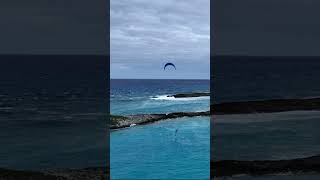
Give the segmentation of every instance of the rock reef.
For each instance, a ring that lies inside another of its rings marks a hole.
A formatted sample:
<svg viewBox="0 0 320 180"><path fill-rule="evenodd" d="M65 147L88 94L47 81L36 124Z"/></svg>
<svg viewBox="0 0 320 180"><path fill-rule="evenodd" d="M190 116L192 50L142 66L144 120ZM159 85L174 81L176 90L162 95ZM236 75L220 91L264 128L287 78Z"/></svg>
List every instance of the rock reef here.
<svg viewBox="0 0 320 180"><path fill-rule="evenodd" d="M3 169L1 167L0 172L0 179L3 180L20 180L24 179L33 180L66 180L68 179L54 175L52 175L40 172L28 171L15 170Z"/></svg>
<svg viewBox="0 0 320 180"><path fill-rule="evenodd" d="M268 113L289 111L302 110L320 110L320 98L306 98L302 99L282 99L262 100L250 101L228 102L216 104L211 105L211 114L215 115L232 114L238 114L261 113ZM183 117L206 116L210 116L210 111L206 111L204 112L177 112L166 114L139 114L135 115L121 116L111 115L110 120L110 129L116 129L128 127L132 124L140 125L145 124L151 123L156 121L177 118ZM187 97L183 94L181 95L177 94L177 96L182 97Z"/></svg>
<svg viewBox="0 0 320 180"><path fill-rule="evenodd" d="M178 118L183 117L187 117L204 116L208 116L210 115L210 111L207 111L203 112L177 112L165 114L140 114L136 115L120 116L111 115L110 120L110 129L116 129L130 127L131 124L141 125L150 123L162 120Z"/></svg>
<svg viewBox="0 0 320 180"><path fill-rule="evenodd" d="M108 179L109 175L109 170L106 168L108 167L97 167L93 168L75 169L71 169L53 170L44 172L44 173L49 175L54 176L61 178L61 180L103 180Z"/></svg>
<svg viewBox="0 0 320 180"><path fill-rule="evenodd" d="M239 175L243 174L255 176L261 175L265 175L283 173L301 173L316 172L320 172L320 155L316 155L318 156L313 156L305 158L294 159L286 160L272 160L250 161L224 160L215 162L211 162L212 173L211 176L214 177L219 177Z"/></svg>
<svg viewBox="0 0 320 180"><path fill-rule="evenodd" d="M210 96L210 92L197 92L195 93L182 93L173 95L169 95L168 97L183 98L195 97Z"/></svg>
<svg viewBox="0 0 320 180"><path fill-rule="evenodd" d="M308 173L320 173L320 155L318 155L309 157L285 160L265 160L247 161L231 160L211 161L211 178L220 177L227 177L239 175L245 175L256 176L276 174L283 173L291 173L295 174ZM74 169L67 169L44 171L39 172L31 171L10 170L6 169L0 169L0 179L7 180L18 180L22 179L35 180L44 180L42 179L51 180L98 180L107 179L109 176L109 171L107 167L94 167L96 168Z"/></svg>
<svg viewBox="0 0 320 180"><path fill-rule="evenodd" d="M0 169L0 179L3 180L20 180L24 179L29 180L101 180L108 179L109 175L109 170L105 167L100 167L96 168L74 169L53 170L40 172L30 171L14 170L4 169Z"/></svg>
<svg viewBox="0 0 320 180"><path fill-rule="evenodd" d="M307 98L303 99L278 99L266 100L248 101L230 102L215 104L211 105L211 109L213 113L214 114L235 114L258 113L262 113L281 112L285 111L304 110L320 110L320 98Z"/></svg>

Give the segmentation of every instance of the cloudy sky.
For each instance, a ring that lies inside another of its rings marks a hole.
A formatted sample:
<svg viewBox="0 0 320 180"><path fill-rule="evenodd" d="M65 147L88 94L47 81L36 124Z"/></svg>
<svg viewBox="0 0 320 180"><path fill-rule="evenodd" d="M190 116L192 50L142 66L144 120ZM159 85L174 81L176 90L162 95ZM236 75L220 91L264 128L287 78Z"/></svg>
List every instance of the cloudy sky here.
<svg viewBox="0 0 320 180"><path fill-rule="evenodd" d="M320 56L320 20L319 22L320 13L319 9L320 5L320 1L314 0L215 0L213 6L214 7L212 11L213 15L214 42L213 53L220 55L242 55L265 56Z"/></svg>
<svg viewBox="0 0 320 180"><path fill-rule="evenodd" d="M210 74L209 64L210 50L210 0L168 0L155 1L147 0L111 0L110 15L111 26L110 33L111 73L111 78L149 78L164 79L168 78L187 79L208 79ZM177 71L163 71L163 65L167 62L172 62L177 66Z"/></svg>
<svg viewBox="0 0 320 180"><path fill-rule="evenodd" d="M0 5L0 54L106 54L108 45L107 40L107 0L19 0L1 0Z"/></svg>

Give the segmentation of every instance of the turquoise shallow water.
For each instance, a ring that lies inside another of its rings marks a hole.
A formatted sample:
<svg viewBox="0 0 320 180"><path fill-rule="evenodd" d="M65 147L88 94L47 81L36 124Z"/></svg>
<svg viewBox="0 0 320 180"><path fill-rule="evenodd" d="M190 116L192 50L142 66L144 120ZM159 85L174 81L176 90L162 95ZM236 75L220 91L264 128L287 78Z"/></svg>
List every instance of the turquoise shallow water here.
<svg viewBox="0 0 320 180"><path fill-rule="evenodd" d="M149 125L136 127L111 133L111 179L150 179L154 178L165 179L209 179L210 140L209 133L209 117L197 117L195 118L183 118L159 122ZM174 132L178 129L177 134Z"/></svg>
<svg viewBox="0 0 320 180"><path fill-rule="evenodd" d="M119 130L111 132L110 141L110 167L111 179L209 179L210 175L210 122L209 117L193 117L191 118L181 118L156 122L156 123ZM209 97L176 99L165 96L178 93L203 92L209 92L209 80L111 80L111 113L116 115L135 114L163 113L187 111L205 111L209 110Z"/></svg>

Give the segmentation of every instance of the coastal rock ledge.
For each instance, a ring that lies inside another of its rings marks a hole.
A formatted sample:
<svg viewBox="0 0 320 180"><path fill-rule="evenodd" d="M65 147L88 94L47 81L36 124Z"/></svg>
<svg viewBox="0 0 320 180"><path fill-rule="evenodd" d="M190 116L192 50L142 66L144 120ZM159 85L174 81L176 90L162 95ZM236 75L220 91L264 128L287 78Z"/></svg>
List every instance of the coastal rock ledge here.
<svg viewBox="0 0 320 180"><path fill-rule="evenodd" d="M210 116L210 111L205 111L203 112L177 112L165 114L139 114L135 115L121 116L111 115L110 120L110 129L116 129L129 127L133 124L140 125L146 124L162 120L178 118L182 117L186 117L205 116Z"/></svg>
<svg viewBox="0 0 320 180"><path fill-rule="evenodd" d="M244 174L254 176L266 175L284 173L310 173L315 172L320 173L320 155L316 155L318 156L313 156L305 158L292 159L286 160L269 160L249 161L227 160L217 161L215 162L211 161L212 172L211 177L219 177L232 176Z"/></svg>
<svg viewBox="0 0 320 180"><path fill-rule="evenodd" d="M282 112L286 111L309 110L320 110L320 98L304 98L300 99L279 99L261 100L249 101L227 102L216 104L212 104L210 109L214 112L212 113L218 115L220 114L224 115L225 114L238 114L261 113L265 113Z"/></svg>
<svg viewBox="0 0 320 180"><path fill-rule="evenodd" d="M96 168L74 169L62 169L58 170L38 171L39 172L33 171L26 171L20 170L4 169L0 168L0 179L3 180L98 180L109 179L109 171L107 167L96 167Z"/></svg>

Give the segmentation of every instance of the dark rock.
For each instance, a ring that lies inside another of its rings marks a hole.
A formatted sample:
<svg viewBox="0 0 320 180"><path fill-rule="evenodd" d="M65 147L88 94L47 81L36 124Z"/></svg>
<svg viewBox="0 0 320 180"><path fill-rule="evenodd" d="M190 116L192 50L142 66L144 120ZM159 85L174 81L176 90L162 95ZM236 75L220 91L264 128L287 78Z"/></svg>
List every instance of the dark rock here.
<svg viewBox="0 0 320 180"><path fill-rule="evenodd" d="M203 92L199 93L185 93L177 94L169 96L168 97L182 98L195 97L210 96L210 93L208 92Z"/></svg>
<svg viewBox="0 0 320 180"><path fill-rule="evenodd" d="M77 169L71 169L53 170L45 172L47 174L64 178L66 180L104 180L109 178L109 169L106 167L97 167L93 168Z"/></svg>
<svg viewBox="0 0 320 180"><path fill-rule="evenodd" d="M0 169L0 179L3 180L101 180L108 179L109 177L109 168L105 167L98 167L96 168L74 169L49 170L40 172L30 171L12 170L4 169Z"/></svg>
<svg viewBox="0 0 320 180"><path fill-rule="evenodd" d="M136 115L120 116L114 116L112 115L110 119L110 129L117 129L121 128L130 127L131 124L134 124L139 125L151 123L156 121L170 119L184 117L206 116L207 116L211 115L210 114L209 110L205 112L177 112L166 114L140 114Z"/></svg>
<svg viewBox="0 0 320 180"><path fill-rule="evenodd" d="M30 180L68 180L65 178L60 176L47 174L46 173L30 171L14 170L4 169L0 169L0 179L3 180L25 180L23 179Z"/></svg>
<svg viewBox="0 0 320 180"><path fill-rule="evenodd" d="M272 160L250 161L224 160L215 162L211 162L211 168L213 173L211 173L212 178L214 177L218 177L231 176L243 174L255 176L259 175L263 175L283 173L299 173L316 172L320 172L320 155L314 156L305 158L286 160Z"/></svg>
<svg viewBox="0 0 320 180"><path fill-rule="evenodd" d="M306 99L277 99L269 100L251 101L229 102L211 105L211 109L213 114L234 114L257 113L262 113L281 112L285 111L304 110L320 110L320 98L310 98Z"/></svg>

